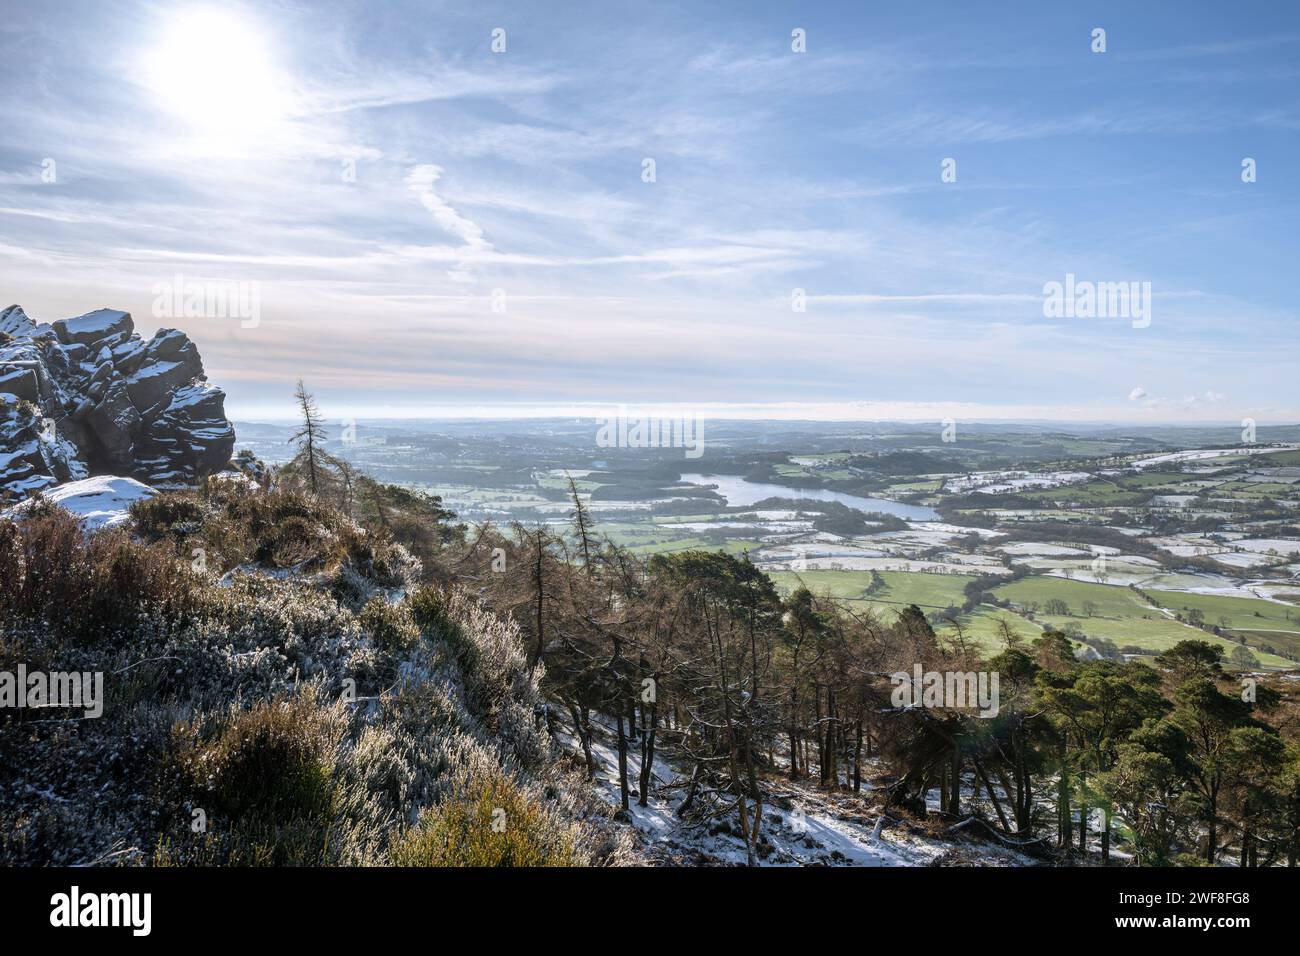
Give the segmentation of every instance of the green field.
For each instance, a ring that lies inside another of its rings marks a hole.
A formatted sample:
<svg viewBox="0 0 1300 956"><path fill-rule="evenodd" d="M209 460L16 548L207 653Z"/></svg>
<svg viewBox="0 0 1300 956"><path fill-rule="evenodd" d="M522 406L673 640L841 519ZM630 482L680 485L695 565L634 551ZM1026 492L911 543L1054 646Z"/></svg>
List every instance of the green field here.
<svg viewBox="0 0 1300 956"><path fill-rule="evenodd" d="M928 614L953 606L960 607L965 599L964 586L974 576L891 571L878 572L885 585L868 595L864 593L871 581L870 571L812 570L803 572L768 572L782 592L787 594L801 583L817 594L827 595L851 604L855 611L870 609L882 622L890 623L905 606L915 604ZM966 639L991 654L1006 649L997 624L1005 619L1015 632L1028 641L1041 634L1041 628L1013 612L985 605L956 617ZM951 639L956 636L956 628L941 624L935 627L939 637Z"/></svg>
<svg viewBox="0 0 1300 956"><path fill-rule="evenodd" d="M957 619L966 640L978 646L987 654L995 654L1007 649L1000 630L999 622L1005 620L1014 632L1028 644L1043 632L1036 624L1010 611L982 604L972 612L960 615ZM934 629L941 638L955 638L957 629L951 626L939 625Z"/></svg>
<svg viewBox="0 0 1300 956"><path fill-rule="evenodd" d="M872 580L871 571L829 570L811 570L800 572L785 571L769 572L771 578L784 593L788 593L801 584L816 594L828 594L834 598L878 606L881 611L895 612L908 604L916 604L927 612L944 609L953 605L960 606L965 599L963 589L966 583L973 579L973 575L894 571L877 572L885 585L868 595L866 591Z"/></svg>
<svg viewBox="0 0 1300 956"><path fill-rule="evenodd" d="M1037 605L1036 621L1062 630L1069 624L1077 625L1086 636L1108 639L1120 647L1133 646L1151 654L1166 650L1183 640L1200 639L1223 646L1226 654L1237 645L1233 642L1174 620L1147 604L1141 596L1127 588L1040 576L1027 578L996 588L993 593L1022 607ZM1275 655L1255 651L1256 656L1266 666L1291 667L1292 663ZM1046 614L1044 605L1053 598L1066 601L1069 614ZM1091 601L1095 606L1094 616L1086 616L1084 609L1084 601ZM1248 635L1247 644L1256 644ZM1176 592L1163 592L1174 597Z"/></svg>
<svg viewBox="0 0 1300 956"><path fill-rule="evenodd" d="M1028 499L1049 502L1066 502L1078 504L1086 507L1105 506L1135 506L1145 503L1148 498L1149 492L1141 490L1137 491L1126 490L1108 481L1094 481L1085 483L1035 491L1019 492L1020 496Z"/></svg>
<svg viewBox="0 0 1300 956"><path fill-rule="evenodd" d="M869 594L865 593L871 582L871 571L811 570L802 572L768 572L782 592L787 594L801 583L816 594L827 595L850 604L857 613L868 609L883 623L890 624L907 605L915 604L928 615L961 605L965 601L964 586L975 576L962 574L938 574L921 572L889 571L877 572L885 584ZM989 606L958 617L967 639L991 652L1003 650L1003 644L997 633L997 619L1007 616L1017 631L1029 639L1040 632L1033 624L1013 614ZM952 630L941 625L935 630L942 637L953 636Z"/></svg>
<svg viewBox="0 0 1300 956"><path fill-rule="evenodd" d="M1228 635L1244 637L1248 644L1266 643L1293 653L1300 652L1300 609L1262 599L1182 592L1147 591L1148 596L1161 605L1185 616L1193 608L1203 613L1206 624L1219 625Z"/></svg>
<svg viewBox="0 0 1300 956"><path fill-rule="evenodd" d="M1085 636L1109 639L1121 647L1130 646L1155 654L1183 640L1203 638L1231 650L1232 642L1172 620L1154 608L1147 607L1140 596L1125 588L1043 576L1027 578L995 589L994 593L1022 606L1037 602L1039 609L1033 622L1010 610L984 606L957 618L967 639L993 653L1004 649L997 622L1004 619L1027 641L1039 636L1043 625L1063 630L1067 624L1077 624ZM916 603L927 614L963 604L963 587L972 576L885 571L879 573L886 586L866 595L871 579L869 571L814 570L803 572L771 572L771 577L785 594L802 583L812 591L851 603L855 609L870 609L882 620L889 623L905 605ZM1066 601L1070 614L1048 615L1041 606L1054 597ZM1255 651L1262 663L1271 666L1287 666L1282 658ZM955 628L941 624L935 629L941 637L955 637ZM1090 601L1097 606L1093 617L1084 616L1083 602Z"/></svg>
<svg viewBox="0 0 1300 956"><path fill-rule="evenodd" d="M1161 488L1175 488L1187 481L1201 477L1178 473L1144 472L1133 476L1122 478L1118 481L1127 489L1136 489L1155 490Z"/></svg>
<svg viewBox="0 0 1300 956"><path fill-rule="evenodd" d="M909 481L893 484L884 489L883 494L888 495L927 492L937 492L942 485L942 479L934 479L930 480Z"/></svg>
<svg viewBox="0 0 1300 956"><path fill-rule="evenodd" d="M606 534L615 543L642 557L688 550L723 551L735 555L756 550L760 545L756 539L736 538L712 538L689 532L675 532L669 528L648 523L636 524L603 522L596 526L597 533Z"/></svg>

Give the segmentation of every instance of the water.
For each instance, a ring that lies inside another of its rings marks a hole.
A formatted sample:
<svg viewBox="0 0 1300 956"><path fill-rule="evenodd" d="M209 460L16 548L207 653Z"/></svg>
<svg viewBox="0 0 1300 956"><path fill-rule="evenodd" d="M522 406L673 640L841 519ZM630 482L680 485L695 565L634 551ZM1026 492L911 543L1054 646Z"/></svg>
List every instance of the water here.
<svg viewBox="0 0 1300 956"><path fill-rule="evenodd" d="M774 497L811 499L821 501L834 501L863 511L887 513L910 521L932 521L940 519L938 513L929 507L905 504L888 499L858 496L826 489L806 489L767 483L752 482L738 476L723 475L684 474L681 481L699 485L716 485L718 493L726 498L728 505L746 507L766 498Z"/></svg>

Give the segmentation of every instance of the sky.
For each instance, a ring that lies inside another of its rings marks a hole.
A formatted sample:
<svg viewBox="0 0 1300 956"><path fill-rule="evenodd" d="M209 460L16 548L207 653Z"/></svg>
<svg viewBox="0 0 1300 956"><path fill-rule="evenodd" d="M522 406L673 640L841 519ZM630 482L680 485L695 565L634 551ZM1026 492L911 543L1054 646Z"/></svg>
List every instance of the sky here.
<svg viewBox="0 0 1300 956"><path fill-rule="evenodd" d="M693 408L717 417L1158 422L1300 421L1300 338L1295 289L1300 253L1300 6L1278 3L659 3L170 2L0 2L0 293L44 322L106 306L130 311L140 331L179 327L194 339L233 419L286 415L299 376L330 415L545 414L613 406ZM1070 277L1077 283L1135 283L1143 318L1051 312L1044 291Z"/></svg>

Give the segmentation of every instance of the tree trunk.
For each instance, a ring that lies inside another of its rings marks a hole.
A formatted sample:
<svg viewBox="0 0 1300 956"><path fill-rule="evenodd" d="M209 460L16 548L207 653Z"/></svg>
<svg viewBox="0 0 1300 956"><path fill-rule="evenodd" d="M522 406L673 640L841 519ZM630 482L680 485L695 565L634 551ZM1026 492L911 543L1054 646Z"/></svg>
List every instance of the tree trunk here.
<svg viewBox="0 0 1300 956"><path fill-rule="evenodd" d="M816 706L816 725L815 723L820 778L823 784L825 783L825 771L826 763L824 751L824 736L822 729L821 684L815 684Z"/></svg>
<svg viewBox="0 0 1300 956"><path fill-rule="evenodd" d="M624 717L621 711L617 715L617 730L618 762L621 808L626 811L629 807L629 791L627 765L627 740L624 724Z"/></svg>
<svg viewBox="0 0 1300 956"><path fill-rule="evenodd" d="M1060 847L1069 850L1073 844L1072 836L1068 770L1062 765L1058 782L1058 842Z"/></svg>
<svg viewBox="0 0 1300 956"><path fill-rule="evenodd" d="M639 797L638 804L642 806L647 806L648 795L650 790L655 752L656 712L656 701L652 698L649 704L649 712L646 716L642 745L642 752Z"/></svg>
<svg viewBox="0 0 1300 956"><path fill-rule="evenodd" d="M824 785L838 787L838 772L836 764L836 742L835 729L836 725L834 692L832 687L827 687L827 707L825 733L825 745L823 749L823 758L822 781Z"/></svg>
<svg viewBox="0 0 1300 956"><path fill-rule="evenodd" d="M580 711L572 701L566 699L564 702L569 711L574 724L576 734L583 752L588 780L595 776L595 765L591 745L591 730L588 711L585 707Z"/></svg>
<svg viewBox="0 0 1300 956"><path fill-rule="evenodd" d="M536 547L535 576L536 597L535 604L535 618L536 640L529 662L530 671L535 669L542 657L544 645L544 627L543 623L544 593L542 532L538 529Z"/></svg>
<svg viewBox="0 0 1300 956"><path fill-rule="evenodd" d="M1107 807L1103 807L1103 826L1101 834L1101 848L1102 866L1108 865L1110 853L1111 819L1110 809Z"/></svg>
<svg viewBox="0 0 1300 956"><path fill-rule="evenodd" d="M949 794L949 802L946 809L954 817L960 817L961 769L961 752L959 747L954 747L951 760L951 772Z"/></svg>
<svg viewBox="0 0 1300 956"><path fill-rule="evenodd" d="M992 801L999 820L1006 831L1011 833L1011 827L999 800L981 762L975 758L974 763L977 774L982 781Z"/></svg>
<svg viewBox="0 0 1300 956"><path fill-rule="evenodd" d="M1208 812L1207 845L1206 861L1211 865L1215 865L1218 850L1217 839L1217 786L1211 789Z"/></svg>
<svg viewBox="0 0 1300 956"><path fill-rule="evenodd" d="M861 760L863 744L863 722L860 716L856 723L856 740L853 758L853 793L861 793Z"/></svg>
<svg viewBox="0 0 1300 956"><path fill-rule="evenodd" d="M790 780L796 780L799 776L799 745L798 722L798 698L797 689L792 685L790 696L790 722L789 726L790 748L791 755L790 760Z"/></svg>

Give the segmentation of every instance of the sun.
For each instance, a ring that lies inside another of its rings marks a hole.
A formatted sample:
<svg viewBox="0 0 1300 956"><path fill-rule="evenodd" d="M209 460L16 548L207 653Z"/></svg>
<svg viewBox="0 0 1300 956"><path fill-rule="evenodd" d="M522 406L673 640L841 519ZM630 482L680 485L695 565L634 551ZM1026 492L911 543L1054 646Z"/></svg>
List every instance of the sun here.
<svg viewBox="0 0 1300 956"><path fill-rule="evenodd" d="M227 9L197 8L174 13L164 22L144 65L145 82L159 106L202 136L244 139L263 135L285 119L288 105L288 91L283 77L277 69L268 38L258 25Z"/></svg>

